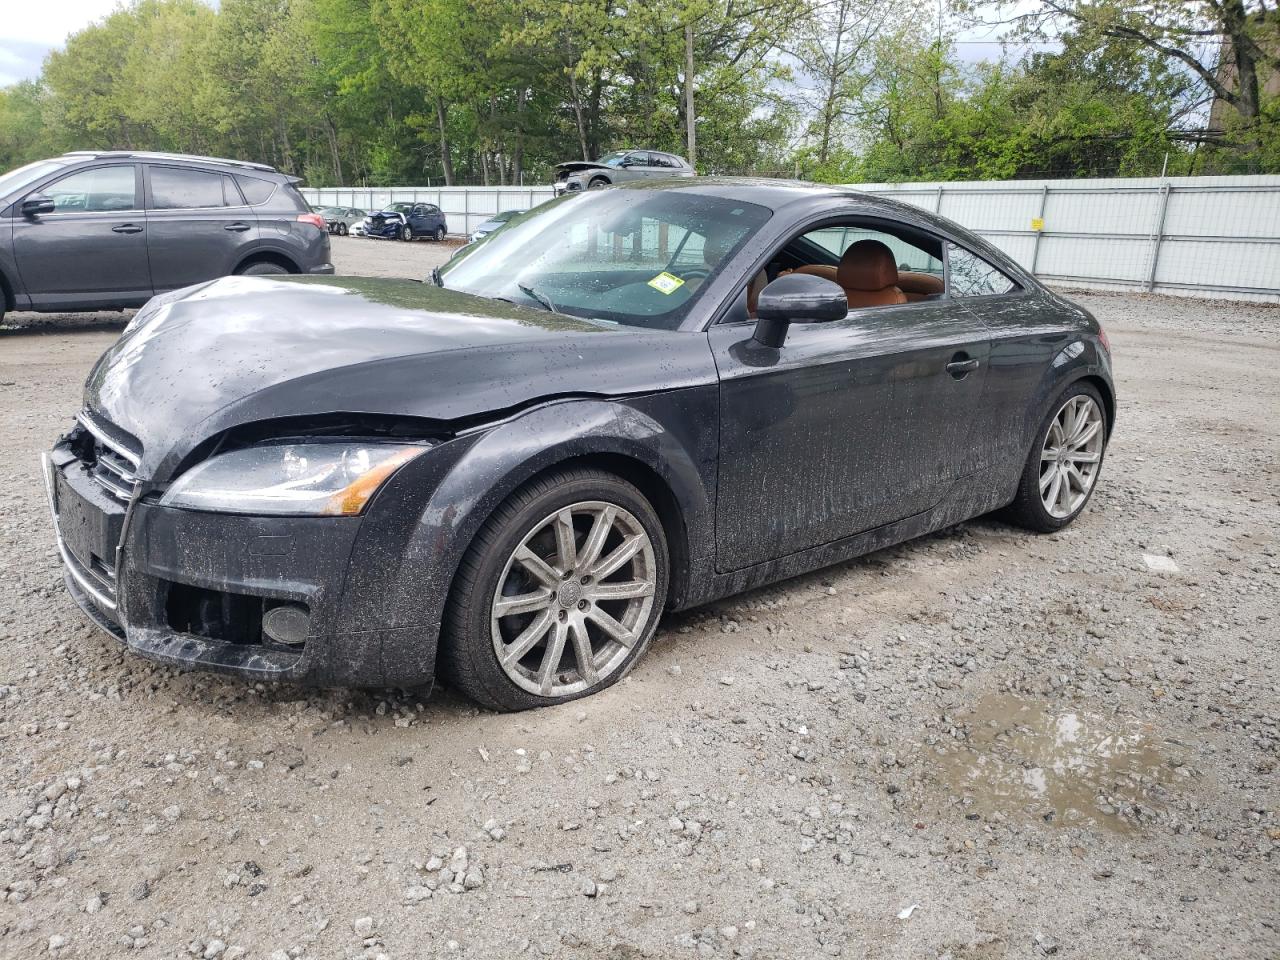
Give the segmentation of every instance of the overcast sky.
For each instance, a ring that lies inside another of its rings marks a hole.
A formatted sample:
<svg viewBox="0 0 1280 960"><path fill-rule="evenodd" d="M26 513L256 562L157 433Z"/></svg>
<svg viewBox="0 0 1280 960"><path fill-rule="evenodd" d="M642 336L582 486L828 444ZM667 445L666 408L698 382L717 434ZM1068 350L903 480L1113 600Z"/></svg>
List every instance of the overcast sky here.
<svg viewBox="0 0 1280 960"><path fill-rule="evenodd" d="M67 36L111 12L118 5L116 0L5 0L5 11L0 20L0 86L38 76L44 56L53 48L62 46Z"/></svg>

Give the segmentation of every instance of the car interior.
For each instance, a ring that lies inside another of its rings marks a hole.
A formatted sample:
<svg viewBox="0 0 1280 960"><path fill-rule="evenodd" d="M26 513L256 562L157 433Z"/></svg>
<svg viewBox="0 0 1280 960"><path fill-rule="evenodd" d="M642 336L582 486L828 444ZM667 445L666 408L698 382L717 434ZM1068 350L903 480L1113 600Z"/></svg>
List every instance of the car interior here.
<svg viewBox="0 0 1280 960"><path fill-rule="evenodd" d="M807 231L783 247L767 266L753 277L746 291L746 312L751 319L755 317L759 294L767 284L778 277L792 273L815 275L836 283L844 290L850 309L901 304L941 298L945 293L945 278L942 242L937 238L903 224L875 221L852 220Z"/></svg>

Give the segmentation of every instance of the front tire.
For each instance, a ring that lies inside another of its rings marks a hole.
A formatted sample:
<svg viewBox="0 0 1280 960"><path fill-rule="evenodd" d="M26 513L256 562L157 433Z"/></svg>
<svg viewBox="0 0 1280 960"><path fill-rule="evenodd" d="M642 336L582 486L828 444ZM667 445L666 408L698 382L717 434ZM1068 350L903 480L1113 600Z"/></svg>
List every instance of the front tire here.
<svg viewBox="0 0 1280 960"><path fill-rule="evenodd" d="M440 657L442 672L466 695L489 709L512 711L566 702L594 693L615 683L635 665L652 638L666 600L669 573L667 547L661 523L649 502L635 487L616 476L592 469L571 469L540 478L517 491L495 511L476 536L459 566L444 619Z"/></svg>
<svg viewBox="0 0 1280 960"><path fill-rule="evenodd" d="M338 226L338 234L341 236L347 236L349 232L349 227L344 223L340 223Z"/></svg>
<svg viewBox="0 0 1280 960"><path fill-rule="evenodd" d="M441 226L436 229L434 236L434 240L438 242L443 242L446 236L446 232L445 227Z"/></svg>
<svg viewBox="0 0 1280 960"><path fill-rule="evenodd" d="M602 189L611 185L609 180L603 177L597 177L590 180L588 184L588 189Z"/></svg>
<svg viewBox="0 0 1280 960"><path fill-rule="evenodd" d="M406 223L400 230L400 239L403 241L408 242L413 240L413 234L412 227Z"/></svg>
<svg viewBox="0 0 1280 960"><path fill-rule="evenodd" d="M1023 470L1016 498L1006 512L1012 522L1038 532L1053 532L1066 527L1083 511L1096 487L1104 456L1108 430L1106 407L1098 390L1088 382L1078 382L1068 387L1054 403L1039 430Z"/></svg>

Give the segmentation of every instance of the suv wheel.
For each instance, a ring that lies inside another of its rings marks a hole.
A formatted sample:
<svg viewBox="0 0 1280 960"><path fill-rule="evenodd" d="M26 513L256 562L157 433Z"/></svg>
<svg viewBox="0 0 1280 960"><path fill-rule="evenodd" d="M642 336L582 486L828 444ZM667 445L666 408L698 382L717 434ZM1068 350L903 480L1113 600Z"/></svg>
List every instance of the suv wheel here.
<svg viewBox="0 0 1280 960"><path fill-rule="evenodd" d="M601 189L610 185L610 183L605 177L596 177L589 181L588 189Z"/></svg>
<svg viewBox="0 0 1280 960"><path fill-rule="evenodd" d="M400 234L400 240L407 242L413 240L413 235L412 226L406 224L401 227Z"/></svg>
<svg viewBox="0 0 1280 960"><path fill-rule="evenodd" d="M278 275L286 275L290 272L285 268L277 263L266 261L260 261L248 265L236 271L237 275L255 276Z"/></svg>
<svg viewBox="0 0 1280 960"><path fill-rule="evenodd" d="M651 505L635 487L615 475L592 469L571 469L536 480L514 494L496 510L476 536L459 566L445 618L441 652L442 670L462 692L487 707L510 711L560 703L589 695L612 685L633 667L651 640L665 603L668 585L668 554L663 529Z"/></svg>
<svg viewBox="0 0 1280 960"><path fill-rule="evenodd" d="M444 225L437 228L434 234L434 239L438 242L442 242L446 236L446 231Z"/></svg>

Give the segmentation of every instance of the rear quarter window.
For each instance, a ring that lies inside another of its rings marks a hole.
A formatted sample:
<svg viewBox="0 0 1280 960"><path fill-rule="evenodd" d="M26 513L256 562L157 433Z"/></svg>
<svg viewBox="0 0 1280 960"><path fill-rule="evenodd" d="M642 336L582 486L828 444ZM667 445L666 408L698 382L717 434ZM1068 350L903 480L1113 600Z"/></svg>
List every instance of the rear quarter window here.
<svg viewBox="0 0 1280 960"><path fill-rule="evenodd" d="M248 203L252 205L257 205L266 201L276 189L277 184L271 181L238 173L235 178Z"/></svg>

